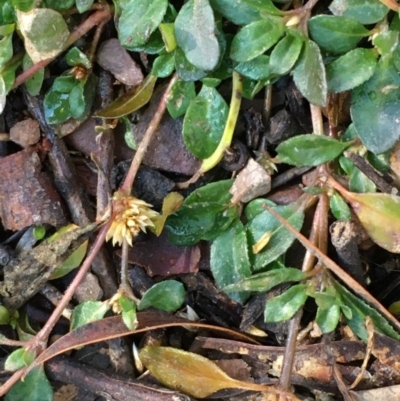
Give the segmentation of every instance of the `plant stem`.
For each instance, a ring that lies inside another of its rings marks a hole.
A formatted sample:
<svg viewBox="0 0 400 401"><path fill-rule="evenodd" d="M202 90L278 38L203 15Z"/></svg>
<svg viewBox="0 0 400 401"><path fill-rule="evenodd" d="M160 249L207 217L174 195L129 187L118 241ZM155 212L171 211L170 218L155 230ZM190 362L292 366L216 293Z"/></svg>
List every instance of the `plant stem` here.
<svg viewBox="0 0 400 401"><path fill-rule="evenodd" d="M132 193L131 192L133 183L137 173L140 166L153 136L156 131L165 112L168 98L171 89L174 84L179 78L176 72L171 79L161 99L157 109L151 120L142 140L139 145L135 155L131 163L129 170L121 187L121 190L128 194Z"/></svg>

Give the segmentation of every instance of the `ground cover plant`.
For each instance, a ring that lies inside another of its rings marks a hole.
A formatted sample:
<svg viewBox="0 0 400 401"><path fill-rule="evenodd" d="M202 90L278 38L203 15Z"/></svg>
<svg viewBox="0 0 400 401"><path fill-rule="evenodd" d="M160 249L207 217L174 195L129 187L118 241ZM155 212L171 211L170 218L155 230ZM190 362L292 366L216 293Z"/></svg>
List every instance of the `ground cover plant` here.
<svg viewBox="0 0 400 401"><path fill-rule="evenodd" d="M0 5L0 220L2 383L0 393L5 400L97 399L104 396L119 400L186 399L252 399L260 395L267 400L330 399L360 400L389 397L400 381L398 349L400 336L397 256L400 252L399 141L400 25L398 4L393 0L276 1L264 0L127 0L101 1L4 0Z"/></svg>

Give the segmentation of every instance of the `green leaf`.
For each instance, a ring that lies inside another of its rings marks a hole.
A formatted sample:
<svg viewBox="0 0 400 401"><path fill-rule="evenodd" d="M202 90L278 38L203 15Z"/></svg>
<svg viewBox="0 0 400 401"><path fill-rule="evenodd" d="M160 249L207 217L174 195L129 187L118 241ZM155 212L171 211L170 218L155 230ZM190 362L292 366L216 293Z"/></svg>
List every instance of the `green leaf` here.
<svg viewBox="0 0 400 401"><path fill-rule="evenodd" d="M145 293L138 306L138 310L142 310L149 307L153 307L159 309L170 312L175 311L181 307L185 300L186 294L183 284L177 281L173 280L167 280L162 282L161 282L154 285L148 290Z"/></svg>
<svg viewBox="0 0 400 401"><path fill-rule="evenodd" d="M293 316L304 304L307 298L306 289L308 287L304 284L298 284L293 286L282 294L267 301L264 312L264 318L265 322L280 322L285 321L293 317Z"/></svg>
<svg viewBox="0 0 400 401"><path fill-rule="evenodd" d="M29 79L25 82L25 85L28 92L31 96L37 96L40 92L44 78L44 72L45 72L44 68L42 68ZM24 71L31 67L34 64L32 60L27 53L24 56L22 65Z"/></svg>
<svg viewBox="0 0 400 401"><path fill-rule="evenodd" d="M244 2L245 3L253 7L259 11L262 16L266 14L273 15L282 15L283 13L282 11L275 7L274 3L272 1L268 0L243 0Z"/></svg>
<svg viewBox="0 0 400 401"><path fill-rule="evenodd" d="M400 335L396 332L385 318L363 301L351 293L343 286L336 281L334 283L336 289L340 295L343 302L351 311L351 318L350 318L344 314L347 323L351 329L359 338L365 342L367 342L368 336L365 326L365 320L368 315L372 319L374 326L374 330L386 335L399 341L400 339Z"/></svg>
<svg viewBox="0 0 400 401"><path fill-rule="evenodd" d="M6 1L8 2L4 2L0 3L0 25L11 24L15 22L16 20L15 9L11 3L12 2Z"/></svg>
<svg viewBox="0 0 400 401"><path fill-rule="evenodd" d="M351 145L351 143L341 142L331 138L322 135L308 134L293 137L283 142L277 147L278 159L283 162L297 166L316 166L330 161L334 159L342 153L347 148Z"/></svg>
<svg viewBox="0 0 400 401"><path fill-rule="evenodd" d="M63 122L71 118L70 106L69 99L69 93L62 93L52 90L46 93L44 100L44 105L46 121L50 124L58 124Z"/></svg>
<svg viewBox="0 0 400 401"><path fill-rule="evenodd" d="M376 154L382 153L390 149L400 139L400 120L398 117L398 111L400 107L400 75L395 67L391 58L379 61L373 77L352 91L351 108L351 114L354 126L361 140L368 150Z"/></svg>
<svg viewBox="0 0 400 401"><path fill-rule="evenodd" d="M155 77L163 78L167 77L172 74L175 68L175 61L174 54L172 53L167 53L159 56L154 60L152 70L152 75L157 76Z"/></svg>
<svg viewBox="0 0 400 401"><path fill-rule="evenodd" d="M183 124L183 136L187 149L197 157L201 159L205 159L213 154L219 143L223 133L228 114L228 107L225 101L216 89L203 85L202 89L195 99L192 100L187 110Z"/></svg>
<svg viewBox="0 0 400 401"><path fill-rule="evenodd" d="M121 313L122 319L127 328L133 331L137 328L138 322L136 312L136 305L134 301L127 297L123 296L118 299L119 306L121 307Z"/></svg>
<svg viewBox="0 0 400 401"><path fill-rule="evenodd" d="M198 68L204 70L212 70L217 66L220 55L220 48L219 43L215 34L216 27L213 12L209 4L208 0L189 0L181 9L175 21L175 35L178 45L183 51L189 62Z"/></svg>
<svg viewBox="0 0 400 401"><path fill-rule="evenodd" d="M143 46L149 40L150 36L157 28L162 21L167 9L168 4L168 0L154 0L150 1L134 0L127 1L121 0L116 1L118 2L122 10L121 14L119 18L117 27L119 40L122 46L128 49L134 50L135 47Z"/></svg>
<svg viewBox="0 0 400 401"><path fill-rule="evenodd" d="M45 7L59 11L63 11L69 9L75 5L75 0L65 0L61 1L57 0L45 0L44 5L45 3Z"/></svg>
<svg viewBox="0 0 400 401"><path fill-rule="evenodd" d="M53 390L44 372L43 367L35 367L24 379L19 381L10 389L5 397L5 401L53 401Z"/></svg>
<svg viewBox="0 0 400 401"><path fill-rule="evenodd" d="M86 107L86 103L84 95L84 91L85 81L80 81L78 84L73 87L70 93L69 98L69 103L71 115L73 118L78 119L82 116L84 112Z"/></svg>
<svg viewBox="0 0 400 401"><path fill-rule="evenodd" d="M260 20L245 26L235 36L232 41L230 55L232 59L238 62L244 62L249 61L260 55L273 46L280 38L284 32L284 26L281 21L267 20Z"/></svg>
<svg viewBox="0 0 400 401"><path fill-rule="evenodd" d="M105 118L118 118L129 114L139 109L143 106L148 103L153 93L154 88L157 78L150 73L139 86L130 90L123 95L118 98L109 105L104 108L97 113L97 116Z"/></svg>
<svg viewBox="0 0 400 401"><path fill-rule="evenodd" d="M372 49L366 49L358 48L351 51L329 64L326 68L326 72L328 84L328 91L334 93L341 92L355 88L371 78L374 73L377 63L377 52Z"/></svg>
<svg viewBox="0 0 400 401"><path fill-rule="evenodd" d="M342 16L319 15L312 18L308 21L308 26L311 38L324 50L336 54L345 53L355 48L360 40L364 37L368 36L369 32L363 25L353 18Z"/></svg>
<svg viewBox="0 0 400 401"><path fill-rule="evenodd" d="M360 170L355 166L354 166L350 174L349 181L349 189L354 192L361 193L377 192L376 191L376 187L374 183Z"/></svg>
<svg viewBox="0 0 400 401"><path fill-rule="evenodd" d="M13 22L12 24L2 25L0 27L0 36L7 36L12 34L15 30L15 25Z"/></svg>
<svg viewBox="0 0 400 401"><path fill-rule="evenodd" d="M174 31L175 30L174 23L161 23L159 27L166 50L168 53L171 52L176 49L177 45L176 39Z"/></svg>
<svg viewBox="0 0 400 401"><path fill-rule="evenodd" d="M3 76L0 75L0 113L2 113L5 107L6 103L6 97L7 93L5 81Z"/></svg>
<svg viewBox="0 0 400 401"><path fill-rule="evenodd" d="M382 32L376 36L374 35L372 43L376 47L380 54L384 56L389 55L394 52L394 50L398 47L399 39L399 32L395 31L385 31L387 32Z"/></svg>
<svg viewBox="0 0 400 401"><path fill-rule="evenodd" d="M321 106L325 106L327 101L327 86L325 69L319 47L312 40L306 40L299 60L293 71L293 78L296 85L302 94L310 103Z"/></svg>
<svg viewBox="0 0 400 401"><path fill-rule="evenodd" d="M186 82L179 79L172 87L168 97L167 104L167 108L171 116L175 119L185 114L190 103L196 96L195 87L193 82Z"/></svg>
<svg viewBox="0 0 400 401"><path fill-rule="evenodd" d="M7 371L15 371L29 365L33 362L35 358L35 354L33 351L22 348L18 348L10 354L7 358L5 362L4 369Z"/></svg>
<svg viewBox="0 0 400 401"><path fill-rule="evenodd" d="M334 304L327 309L318 308L316 318L316 322L323 333L329 333L335 330L339 322L340 316L340 309L339 305Z"/></svg>
<svg viewBox="0 0 400 401"><path fill-rule="evenodd" d="M251 272L248 250L246 232L242 223L239 220L226 231L217 237L213 242L211 246L210 263L211 271L216 282L221 289L238 281L250 276ZM233 299L241 303L245 302L249 295L241 291L237 293L230 292L229 296Z"/></svg>
<svg viewBox="0 0 400 401"><path fill-rule="evenodd" d="M268 78L271 74L269 66L270 61L270 57L265 55L260 55L250 61L239 63L233 68L244 76L254 80L259 80Z"/></svg>
<svg viewBox="0 0 400 401"><path fill-rule="evenodd" d="M264 205L275 207L276 205L275 203L267 199L262 198L258 198L248 203L245 209L245 216L248 221L252 220L254 218L258 215L262 213L265 213L265 210Z"/></svg>
<svg viewBox="0 0 400 401"><path fill-rule="evenodd" d="M71 331L83 325L103 318L106 313L110 308L108 304L98 301L86 301L76 306L73 311L71 317L70 329Z"/></svg>
<svg viewBox="0 0 400 401"><path fill-rule="evenodd" d="M276 45L271 54L270 63L270 69L272 73L280 75L284 75L288 73L292 68L295 64L301 52L303 46L304 40L298 35L288 32L286 36Z"/></svg>
<svg viewBox="0 0 400 401"><path fill-rule="evenodd" d="M0 325L5 325L10 323L10 314L7 308L0 304Z"/></svg>
<svg viewBox="0 0 400 401"><path fill-rule="evenodd" d="M260 13L253 7L246 4L245 0L210 0L210 4L214 10L236 25L245 25L257 21L261 19Z"/></svg>
<svg viewBox="0 0 400 401"><path fill-rule="evenodd" d="M40 240L43 239L46 233L46 228L42 225L38 225L40 226L35 226L33 229L33 236L36 240Z"/></svg>
<svg viewBox="0 0 400 401"><path fill-rule="evenodd" d="M75 47L72 47L67 53L65 57L66 57L66 61L68 65L72 67L77 66L82 66L88 69L92 68L92 64L88 58L79 48Z"/></svg>
<svg viewBox="0 0 400 401"><path fill-rule="evenodd" d="M182 49L178 47L175 51L175 68L180 78L184 81L196 81L204 78L208 73L203 70L198 68L189 62L186 57Z"/></svg>
<svg viewBox="0 0 400 401"><path fill-rule="evenodd" d="M13 54L12 38L12 34L2 38L0 41L0 67L4 66L11 58Z"/></svg>
<svg viewBox="0 0 400 401"><path fill-rule="evenodd" d="M76 0L76 6L79 12L79 13L83 13L89 10L92 5L94 2L94 0Z"/></svg>
<svg viewBox="0 0 400 401"><path fill-rule="evenodd" d="M249 221L247 225L247 229L249 236L250 245L256 244L261 237L267 232L271 233L271 237L265 248L260 252L253 256L254 262L253 268L256 270L263 268L283 254L284 254L294 241L295 237L270 214L266 210ZM300 230L302 226L304 218L304 211L295 203L284 206L278 206L274 207L275 211L280 214L298 230Z"/></svg>
<svg viewBox="0 0 400 401"><path fill-rule="evenodd" d="M353 18L362 24L373 24L381 20L386 16L389 11L389 8L381 2L374 0L333 0L329 7L330 11L335 15L343 16Z"/></svg>
<svg viewBox="0 0 400 401"><path fill-rule="evenodd" d="M75 77L74 75L68 74L56 78L53 83L51 90L62 93L70 93L72 89L76 86L78 82Z"/></svg>
<svg viewBox="0 0 400 401"><path fill-rule="evenodd" d="M347 221L351 220L351 212L349 207L342 197L341 197L339 193L335 192L331 197L330 195L330 208L332 213L336 219L340 220Z"/></svg>
<svg viewBox="0 0 400 401"><path fill-rule="evenodd" d="M57 56L63 49L69 36L68 28L61 14L51 9L45 8L36 8L26 13L17 10L18 23L19 29L24 39L25 44L25 48L34 63Z"/></svg>
<svg viewBox="0 0 400 401"><path fill-rule="evenodd" d="M11 2L14 7L19 10L22 11L26 12L31 10L35 5L36 1L34 0L12 0Z"/></svg>
<svg viewBox="0 0 400 401"><path fill-rule="evenodd" d="M222 288L226 292L240 292L244 291L265 293L274 287L282 283L303 280L308 276L300 270L293 268L287 268L278 262L275 263L279 266L272 270L266 272L255 274L250 277L242 279L242 280Z"/></svg>
<svg viewBox="0 0 400 401"><path fill-rule="evenodd" d="M175 213L168 217L166 225L169 232L169 238L171 242L177 245L191 245L196 243L203 239L208 240L212 240L225 231L234 221L238 219L238 212L235 207L229 205L231 197L229 190L232 185L232 180L225 180L206 185L194 191L184 202L180 209Z"/></svg>

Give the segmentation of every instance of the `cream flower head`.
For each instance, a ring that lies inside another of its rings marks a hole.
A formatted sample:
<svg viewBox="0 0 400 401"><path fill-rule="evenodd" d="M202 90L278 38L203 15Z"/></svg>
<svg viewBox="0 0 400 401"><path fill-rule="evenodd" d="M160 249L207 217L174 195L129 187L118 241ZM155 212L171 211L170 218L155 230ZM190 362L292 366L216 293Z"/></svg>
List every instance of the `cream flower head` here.
<svg viewBox="0 0 400 401"><path fill-rule="evenodd" d="M121 191L117 191L113 197L113 212L112 216L113 220L106 236L106 242L112 238L113 245L117 244L122 245L124 238L131 247L132 245L133 238L137 236L140 231L146 232L146 227L153 227L154 225L151 219L158 215L159 213L151 209L152 206L144 201L126 194Z"/></svg>

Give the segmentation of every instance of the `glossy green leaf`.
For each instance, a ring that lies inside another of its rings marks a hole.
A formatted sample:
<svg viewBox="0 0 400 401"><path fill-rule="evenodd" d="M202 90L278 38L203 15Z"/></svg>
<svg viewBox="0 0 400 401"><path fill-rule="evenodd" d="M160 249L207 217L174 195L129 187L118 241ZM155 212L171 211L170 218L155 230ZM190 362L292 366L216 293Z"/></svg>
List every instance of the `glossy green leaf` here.
<svg viewBox="0 0 400 401"><path fill-rule="evenodd" d="M368 150L376 154L382 153L390 149L400 139L400 120L398 117L398 111L400 107L400 92L398 89L400 85L400 76L391 59L387 57L385 60L381 59L377 66L374 74L371 79L366 82L352 91L351 108L351 114L354 126L361 140Z"/></svg>
<svg viewBox="0 0 400 401"><path fill-rule="evenodd" d="M0 325L5 325L10 323L10 314L7 308L0 304Z"/></svg>
<svg viewBox="0 0 400 401"><path fill-rule="evenodd" d="M374 34L372 42L382 56L389 55L394 52L397 47L398 49L399 39L399 32L395 31L385 31L375 36Z"/></svg>
<svg viewBox="0 0 400 401"><path fill-rule="evenodd" d="M212 240L225 231L234 221L238 219L238 212L235 207L229 205L231 197L229 190L232 185L232 180L225 180L206 185L194 191L185 201L180 209L175 213L167 218L166 226L169 232L169 238L171 242L177 245L191 245L196 243L203 239L208 240Z"/></svg>
<svg viewBox="0 0 400 401"><path fill-rule="evenodd" d="M284 26L280 21L268 20L262 19L264 20L257 21L243 27L234 37L231 46L230 55L232 59L238 62L244 62L249 61L260 55L273 46L280 38L284 32Z"/></svg>
<svg viewBox="0 0 400 401"><path fill-rule="evenodd" d="M269 14L270 15L282 15L283 13L282 11L277 8L271 0L243 0L244 2L245 3L251 6L260 12L261 15Z"/></svg>
<svg viewBox="0 0 400 401"><path fill-rule="evenodd" d="M327 101L327 86L325 69L320 50L316 43L310 40L306 40L299 60L293 71L293 78L296 85L302 94L310 103L321 106L325 106Z"/></svg>
<svg viewBox="0 0 400 401"><path fill-rule="evenodd" d="M248 221L252 220L255 217L260 214L265 212L264 204L265 205L275 207L276 205L275 203L267 199L262 198L258 198L248 203L245 209L245 216Z"/></svg>
<svg viewBox="0 0 400 401"><path fill-rule="evenodd" d="M298 284L293 286L286 291L284 293L269 300L267 300L264 312L264 318L265 322L280 322L285 321L293 317L293 316L304 304L308 297L306 291L307 286L304 284Z"/></svg>
<svg viewBox="0 0 400 401"><path fill-rule="evenodd" d="M74 75L68 74L66 75L62 75L58 77L54 80L53 85L51 90L62 93L70 93L72 89L76 86L78 82L75 77Z"/></svg>
<svg viewBox="0 0 400 401"><path fill-rule="evenodd" d="M0 3L0 23L1 25L10 24L14 23L16 20L15 9L11 3L12 2L6 1L8 2L4 2Z"/></svg>
<svg viewBox="0 0 400 401"><path fill-rule="evenodd" d="M340 316L340 309L339 305L333 304L327 309L323 309L319 307L317 310L316 321L322 333L329 333L335 330L339 322Z"/></svg>
<svg viewBox="0 0 400 401"><path fill-rule="evenodd" d="M7 92L5 82L3 76L0 75L0 113L2 113L5 107L6 103L6 98Z"/></svg>
<svg viewBox="0 0 400 401"><path fill-rule="evenodd" d="M368 315L372 319L375 330L399 341L400 340L400 336L393 328L385 318L374 309L372 308L362 300L351 293L343 286L336 281L334 283L336 289L340 295L343 302L351 311L351 318L349 318L344 314L347 323L351 329L359 338L365 342L367 342L368 336L365 326L365 320Z"/></svg>
<svg viewBox="0 0 400 401"><path fill-rule="evenodd" d="M138 322L136 312L136 305L134 301L127 297L123 296L118 299L118 303L121 309L121 313L122 319L127 328L133 331L137 328Z"/></svg>
<svg viewBox="0 0 400 401"><path fill-rule="evenodd" d="M186 57L182 49L178 48L175 51L175 68L180 78L184 81L196 81L204 78L208 73L203 70L198 68L189 62Z"/></svg>
<svg viewBox="0 0 400 401"><path fill-rule="evenodd" d="M103 318L104 316L110 308L109 304L98 301L87 301L81 303L75 307L72 313L71 318L70 329L71 331L83 325Z"/></svg>
<svg viewBox="0 0 400 401"><path fill-rule="evenodd" d="M167 108L170 114L173 118L177 118L185 114L190 103L196 96L195 87L193 82L187 82L179 80L172 87L168 97L167 104Z"/></svg>
<svg viewBox="0 0 400 401"><path fill-rule="evenodd" d="M254 80L266 79L266 78L270 77L271 73L269 65L270 61L270 57L265 55L260 55L255 58L249 61L240 63L237 64L234 69L242 75Z"/></svg>
<svg viewBox="0 0 400 401"><path fill-rule="evenodd" d="M75 1L77 0L62 0L64 1L56 0L45 0L44 3L45 7L53 9L59 11L63 11L69 9L75 5Z"/></svg>
<svg viewBox="0 0 400 401"><path fill-rule="evenodd" d="M165 50L165 45L160 31L156 29L150 36L148 40L144 45L135 47L129 47L128 50L134 52L142 52L146 53L150 55L155 55L159 54Z"/></svg>
<svg viewBox="0 0 400 401"><path fill-rule="evenodd" d="M277 147L278 159L282 162L299 166L316 166L330 161L334 159L342 153L347 148L351 145L350 143L340 142L332 138L320 135L310 134L306 134L293 137L283 142Z"/></svg>
<svg viewBox="0 0 400 401"><path fill-rule="evenodd" d="M359 193L376 192L376 185L360 170L355 166L354 165L351 171L349 179L349 187L350 191L356 192Z"/></svg>
<svg viewBox="0 0 400 401"><path fill-rule="evenodd" d="M69 36L69 30L61 14L51 9L45 8L36 8L26 13L17 10L18 23L19 29L24 39L25 48L34 63L57 56L63 49Z"/></svg>
<svg viewBox="0 0 400 401"><path fill-rule="evenodd" d="M211 271L216 282L219 287L223 288L230 284L235 283L251 275L251 271L248 250L246 232L242 223L239 220L226 231L217 237L213 242L211 246L210 261ZM249 295L241 291L236 293L230 292L229 296L233 299L239 302L245 302Z"/></svg>
<svg viewBox="0 0 400 401"><path fill-rule="evenodd" d="M374 0L333 0L329 7L330 11L335 15L343 16L353 18L362 24L372 24L377 22L381 20L386 16L389 11L389 8L381 2Z"/></svg>
<svg viewBox="0 0 400 401"><path fill-rule="evenodd" d="M43 239L46 234L46 228L42 225L38 225L40 226L35 226L33 229L33 236L36 240L40 240Z"/></svg>
<svg viewBox="0 0 400 401"><path fill-rule="evenodd" d="M168 4L168 0L154 0L150 1L134 0L127 1L121 0L117 0L118 3L122 10L117 25L118 35L121 45L128 49L134 50L135 47L142 46L149 40L150 36L157 28L162 21L167 9Z"/></svg>
<svg viewBox="0 0 400 401"><path fill-rule="evenodd" d="M216 89L203 85L202 89L195 99L192 100L187 110L183 124L183 136L186 146L190 152L200 159L205 159L211 155L217 147L219 143L223 133L228 114L228 106L225 101Z"/></svg>
<svg viewBox="0 0 400 401"><path fill-rule="evenodd" d="M118 98L109 105L104 108L97 113L97 116L105 118L118 118L129 114L139 109L143 106L148 103L153 93L154 87L158 78L150 74L145 79L138 87L130 90L123 95Z"/></svg>
<svg viewBox="0 0 400 401"><path fill-rule="evenodd" d="M33 362L35 358L35 354L33 351L22 348L18 348L9 355L6 360L3 368L7 371L15 371L29 365Z"/></svg>
<svg viewBox="0 0 400 401"><path fill-rule="evenodd" d="M69 95L69 102L71 115L73 118L78 119L82 116L85 110L86 106L86 101L84 95L84 91L85 81L81 81L76 85L74 86Z"/></svg>
<svg viewBox="0 0 400 401"><path fill-rule="evenodd" d="M51 386L49 381L45 375L43 367L35 367L24 379L19 381L9 390L4 399L6 401L53 401L53 390Z"/></svg>
<svg viewBox="0 0 400 401"><path fill-rule="evenodd" d="M161 23L159 27L166 49L167 52L171 52L175 50L177 46L176 38L174 32L175 28L173 23Z"/></svg>
<svg viewBox="0 0 400 401"><path fill-rule="evenodd" d="M12 34L15 30L15 25L13 22L12 24L0 25L0 36L7 36Z"/></svg>
<svg viewBox="0 0 400 401"><path fill-rule="evenodd" d="M88 58L79 48L75 47L72 47L67 53L65 57L66 59L67 64L72 67L77 66L82 66L88 69L92 68L92 64Z"/></svg>
<svg viewBox="0 0 400 401"><path fill-rule="evenodd" d="M12 34L4 37L0 40L0 67L4 66L11 58L13 54L12 38Z"/></svg>
<svg viewBox="0 0 400 401"><path fill-rule="evenodd" d="M299 35L288 32L286 36L278 43L272 51L270 61L270 69L272 73L280 75L284 75L288 73L293 67L298 59L302 49L304 41Z"/></svg>
<svg viewBox="0 0 400 401"><path fill-rule="evenodd" d="M44 100L45 115L46 119L49 124L58 124L66 121L71 117L70 108L69 97L69 93L63 93L52 90L46 93Z"/></svg>
<svg viewBox="0 0 400 401"><path fill-rule="evenodd" d="M331 63L326 68L326 73L328 85L328 91L334 93L341 92L355 88L371 78L375 70L377 63L377 52L372 49L367 49L357 48L347 53Z"/></svg>
<svg viewBox="0 0 400 401"><path fill-rule="evenodd" d="M172 74L175 68L175 61L174 54L172 53L167 53L159 56L154 60L152 70L152 75L157 76L155 77L163 78L167 77Z"/></svg>
<svg viewBox="0 0 400 401"><path fill-rule="evenodd" d="M340 220L347 221L351 220L351 212L349 207L342 197L339 193L335 192L331 197L330 195L330 208L332 213L336 219Z"/></svg>
<svg viewBox="0 0 400 401"><path fill-rule="evenodd" d="M141 310L151 307L170 312L175 311L180 308L183 304L185 300L186 294L183 284L177 281L173 280L167 280L161 282L154 285L148 290L144 294L138 306L138 309Z"/></svg>
<svg viewBox="0 0 400 401"><path fill-rule="evenodd" d="M83 13L89 10L92 5L94 2L94 0L76 0L76 6L79 12L79 13Z"/></svg>
<svg viewBox="0 0 400 401"><path fill-rule="evenodd" d="M249 6L244 0L210 0L210 3L213 9L214 10L222 15L227 19L237 25L245 25L257 21L261 19L260 13L253 7Z"/></svg>
<svg viewBox="0 0 400 401"><path fill-rule="evenodd" d="M308 20L308 26L311 38L324 50L336 54L345 53L355 48L360 40L364 37L368 36L369 32L363 25L353 18L342 16L322 15L318 15Z"/></svg>
<svg viewBox="0 0 400 401"><path fill-rule="evenodd" d="M247 225L247 229L249 236L249 241L251 246L253 245L267 232L271 233L271 237L266 247L260 252L253 256L254 261L253 268L256 270L263 268L286 252L296 238L270 214L266 210L249 221ZM280 214L291 224L298 230L300 230L303 224L304 214L303 210L295 203L284 206L278 206L274 207L275 211Z"/></svg>
<svg viewBox="0 0 400 401"><path fill-rule="evenodd" d="M278 267L272 270L266 272L255 274L250 277L242 279L242 280L222 288L227 293L244 291L265 293L274 287L282 283L302 280L306 278L306 274L301 271L301 270L293 268L287 268L277 262Z"/></svg>
<svg viewBox="0 0 400 401"><path fill-rule="evenodd" d="M217 66L220 55L220 48L219 43L215 34L216 29L213 11L208 0L190 0L183 5L175 21L175 35L178 45L183 51L188 61L196 67L203 70L212 70Z"/></svg>
<svg viewBox="0 0 400 401"><path fill-rule="evenodd" d="M44 72L45 72L44 68L42 68L35 74L29 79L25 82L25 85L28 92L31 96L37 96L40 92L44 78ZM24 71L31 67L34 64L32 60L27 53L24 56L22 65Z"/></svg>
<svg viewBox="0 0 400 401"><path fill-rule="evenodd" d="M34 0L12 0L10 3L19 10L22 11L26 12L31 10L35 5L36 1Z"/></svg>

